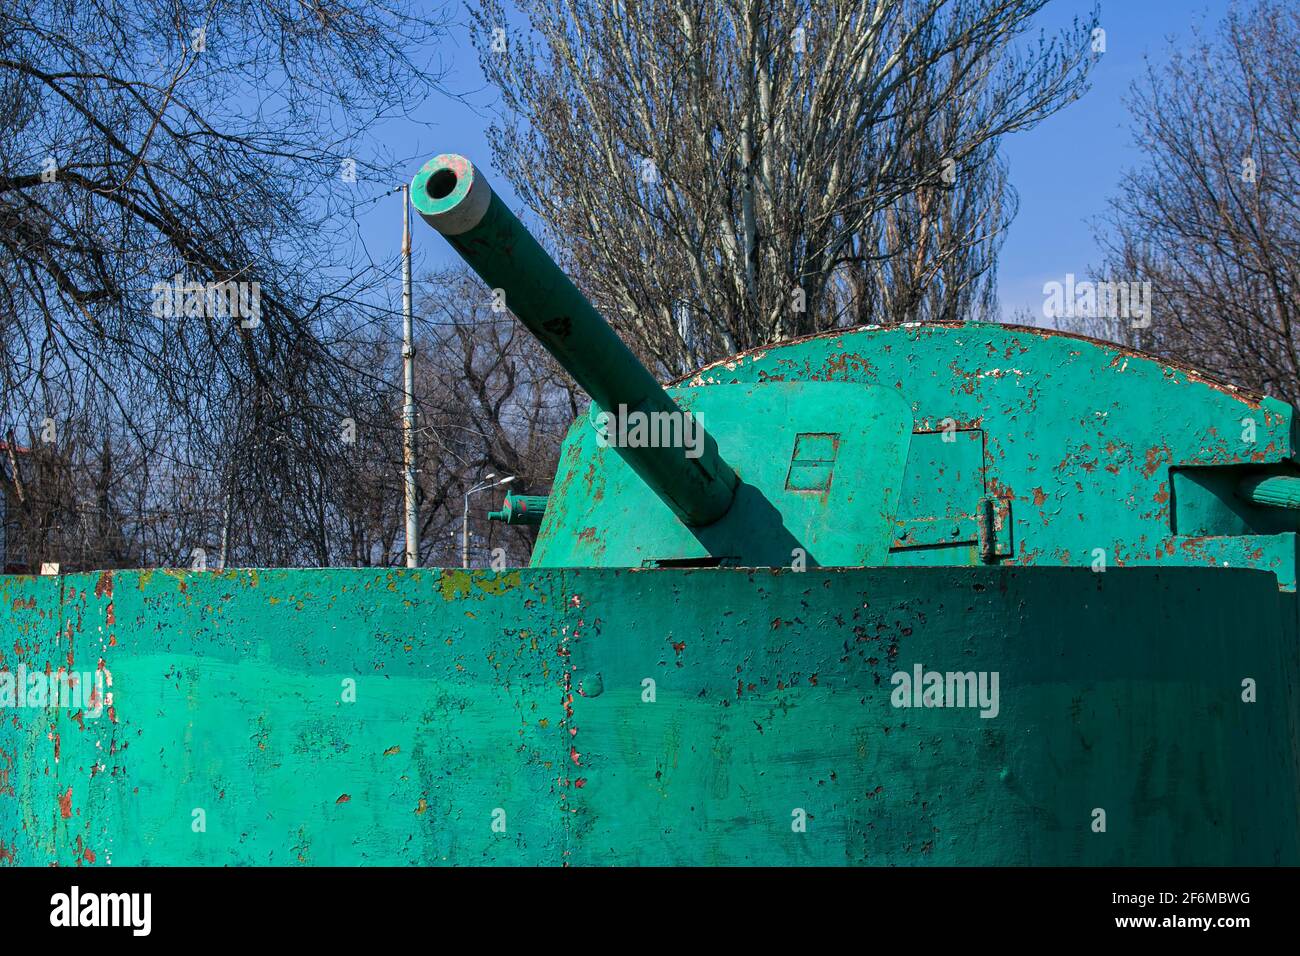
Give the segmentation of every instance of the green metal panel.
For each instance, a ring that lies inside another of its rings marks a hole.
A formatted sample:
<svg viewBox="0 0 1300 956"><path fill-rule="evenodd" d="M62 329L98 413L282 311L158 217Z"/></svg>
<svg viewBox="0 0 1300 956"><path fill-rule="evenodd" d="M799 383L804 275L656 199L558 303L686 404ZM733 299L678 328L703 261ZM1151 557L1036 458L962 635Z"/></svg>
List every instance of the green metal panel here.
<svg viewBox="0 0 1300 956"><path fill-rule="evenodd" d="M3 578L4 667L102 669L112 674L113 703L100 717L50 708L6 708L0 729L0 855L11 865L775 863L1296 864L1295 601L1262 572L1192 568L1090 570L969 567L786 571L542 569L503 572L328 570L72 575L59 579ZM998 710L894 707L892 674L924 669L999 673ZM1242 702L1242 679L1258 680L1258 703ZM1106 832L1092 831L1096 809L1106 810Z"/></svg>
<svg viewBox="0 0 1300 956"><path fill-rule="evenodd" d="M921 432L913 435L903 484L905 496L897 511L889 561L894 564L974 564L979 562L978 504L984 494L983 432L978 429L954 429L935 432Z"/></svg>
<svg viewBox="0 0 1300 956"><path fill-rule="evenodd" d="M1203 565L1269 569L1290 590L1296 581L1296 511L1279 518L1278 509L1242 508L1236 489L1246 471L1281 467L1294 453L1290 406L1212 382L1196 373L1103 342L992 323L864 328L770 346L700 370L670 390L680 403L690 405L692 391L706 396L735 385L749 387L757 404L765 390L801 384L830 417L817 427L833 433L870 414L879 392L817 402L815 390L848 382L898 393L909 407L913 434L908 457L878 463L866 480L891 483L906 460L900 508L877 541L861 541L857 551L818 555L821 564L937 563L963 566L976 560L1023 565L1118 566ZM632 565L626 557L641 541L680 543L677 553L660 553L655 558L699 559L699 536L685 536L663 509L646 509L589 441L587 422L579 421L566 440L553 498L534 553L534 565ZM1227 514L1232 509L1245 518L1237 523L1186 531L1201 522L1191 519L1180 528L1175 497L1176 475L1217 473L1217 478L1198 478L1208 493L1234 502L1192 507ZM783 426L770 415L738 407L710 421L723 427L738 418L746 422L740 436L719 443L727 457L743 454L737 446L771 449L770 436ZM781 486L759 486L789 528ZM900 532L910 528L928 547L899 548ZM842 510L828 507L818 520L827 528L846 519ZM934 435L953 434L958 440L933 454ZM977 441L982 447L981 476L972 477ZM958 545L940 546L943 532L956 530ZM989 552L970 545L972 520L976 540L990 540ZM990 510L995 528L980 528L979 514ZM768 564L778 549L746 564Z"/></svg>
<svg viewBox="0 0 1300 956"><path fill-rule="evenodd" d="M789 566L802 560L808 565L849 566L885 564L910 439L911 413L896 389L855 383L781 382L676 391L681 406L702 419L740 479L733 507L722 519L702 529L681 524L612 449L600 447L592 422L580 418L566 442L533 557L532 566L634 566L713 559L722 565Z"/></svg>

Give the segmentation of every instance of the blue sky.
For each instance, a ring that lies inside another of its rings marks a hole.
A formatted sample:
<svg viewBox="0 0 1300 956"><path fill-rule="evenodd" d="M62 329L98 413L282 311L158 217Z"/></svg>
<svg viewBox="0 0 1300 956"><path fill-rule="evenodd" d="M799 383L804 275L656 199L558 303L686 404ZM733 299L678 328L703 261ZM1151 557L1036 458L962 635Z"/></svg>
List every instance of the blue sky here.
<svg viewBox="0 0 1300 956"><path fill-rule="evenodd" d="M1090 224L1104 212L1125 168L1138 164L1140 158L1132 143L1130 117L1123 101L1131 82L1143 73L1145 56L1157 65L1167 59L1172 45L1188 43L1193 24L1215 25L1228 10L1231 0L1102 0L1100 23L1106 34L1106 50L1091 75L1092 89L1079 101L1032 129L1005 138L1002 149L1021 205L1007 236L999 262L999 292L1003 316L1009 318L1021 307L1041 315L1044 282L1087 273L1101 259ZM384 146L407 163L407 179L426 158L441 152L461 152L491 171L493 184L514 207L519 206L501 177L491 170L487 131L495 98L478 69L463 9L455 6L447 38L430 54L448 68L445 85L451 96L432 96L416 116L387 122L376 131ZM357 210L362 239L377 260L396 254L400 237L400 201L395 196ZM455 254L418 220L412 225L417 277L427 268L449 263ZM1045 30L1059 30L1077 17L1086 18L1094 6L1093 0L1052 0L1039 17ZM358 184L358 196L379 193L386 184Z"/></svg>
<svg viewBox="0 0 1300 956"><path fill-rule="evenodd" d="M1114 195L1124 169L1139 165L1141 156L1133 145L1130 116L1123 102L1131 83L1145 72L1145 55L1156 67L1167 60L1173 44L1188 43L1193 23L1211 27L1218 23L1231 5L1229 0L1106 0L1100 4L1100 25L1106 32L1106 50L1091 74L1092 89L1079 101L1030 130L1005 138L1002 151L1010 166L1010 180L1020 197L1019 213L1009 230L999 261L999 294L1004 318L1023 306L1041 316L1044 282L1063 281L1068 272L1080 277L1101 260L1090 224L1106 210L1108 198ZM1058 29L1076 15L1085 17L1093 5L1077 0L1055 0L1042 12L1043 27Z"/></svg>

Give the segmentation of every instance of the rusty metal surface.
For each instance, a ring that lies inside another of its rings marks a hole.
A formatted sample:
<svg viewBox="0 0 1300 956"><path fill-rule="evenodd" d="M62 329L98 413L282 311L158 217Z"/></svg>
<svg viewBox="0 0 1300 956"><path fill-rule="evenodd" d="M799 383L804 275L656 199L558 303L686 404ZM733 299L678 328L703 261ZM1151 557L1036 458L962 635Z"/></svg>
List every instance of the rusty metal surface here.
<svg viewBox="0 0 1300 956"><path fill-rule="evenodd" d="M5 708L0 726L0 860L11 865L249 864L562 864L1297 863L1294 602L1267 574L1243 570L972 567L786 571L703 570L335 571L143 572L0 580L3 668L112 675L101 714L56 707ZM890 676L917 667L1000 674L995 717L974 709L898 709ZM1241 678L1259 680L1258 703L1242 703ZM1097 807L1107 811L1106 833L1091 829Z"/></svg>
<svg viewBox="0 0 1300 956"><path fill-rule="evenodd" d="M852 566L885 564L902 481L897 463L907 459L912 413L895 390L855 383L788 382L721 386L680 392L681 404L708 424L740 478L734 506L720 521L703 528L687 528L666 509L612 449L600 447L589 421L581 418L567 438L532 560L534 566L634 567L711 559L719 565L768 566ZM856 425L850 435L840 426L848 412Z"/></svg>
<svg viewBox="0 0 1300 956"><path fill-rule="evenodd" d="M879 563L941 565L983 563L1095 567L1190 565L1262 568L1274 573L1283 589L1295 589L1296 523L1281 528L1270 508L1242 507L1233 490L1246 472L1278 466L1293 456L1293 413L1288 405L1223 386L1170 364L1094 340L1002 325L956 324L850 330L756 350L703 369L671 390L686 405L696 392L710 394L722 386L766 387L802 383L814 405L816 386L856 383L896 393L910 410L912 438L905 460L891 461L884 450L883 485L901 485L900 508L885 536L889 556ZM699 557L694 543L671 534L672 516L646 496L633 477L600 458L581 420L567 438L556 483L560 491L545 520L533 563L546 566L628 564L628 550L659 548L641 557L656 562ZM791 463L798 453L785 422L753 414L753 404L713 402L711 423L728 460L763 454ZM1203 483L1208 497L1184 516L1173 490L1179 474L1225 468L1224 482ZM821 427L848 442L867 435L871 405L839 402L834 422ZM796 502L788 488L758 483L765 500L783 518ZM985 499L994 513L993 548L978 546ZM844 514L827 508L821 524L832 529ZM781 563L764 552L740 563ZM861 483L855 475L835 475L833 480ZM626 526L630 515L637 516L634 536ZM826 564L874 563L828 560Z"/></svg>

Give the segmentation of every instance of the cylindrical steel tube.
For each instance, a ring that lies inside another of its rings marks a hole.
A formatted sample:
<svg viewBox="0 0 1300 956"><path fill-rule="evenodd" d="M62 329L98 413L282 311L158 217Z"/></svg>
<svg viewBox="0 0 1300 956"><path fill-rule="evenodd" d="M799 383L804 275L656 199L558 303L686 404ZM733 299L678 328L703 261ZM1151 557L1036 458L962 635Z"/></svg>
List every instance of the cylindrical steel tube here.
<svg viewBox="0 0 1300 956"><path fill-rule="evenodd" d="M507 493L501 510L489 512L488 516L490 520L500 521L512 525L540 525L544 516L548 496L519 495Z"/></svg>
<svg viewBox="0 0 1300 956"><path fill-rule="evenodd" d="M634 413L645 415L684 413L489 186L481 173L464 157L447 153L430 160L411 181L412 201L423 219L441 233L490 288L503 290L506 305L604 411L616 419ZM719 454L715 440L705 432L694 448L616 445L617 450L637 473L684 522L695 527L710 524L729 510L738 478Z"/></svg>
<svg viewBox="0 0 1300 956"><path fill-rule="evenodd" d="M1300 509L1300 476L1278 475L1253 476L1242 480L1237 489L1238 496L1249 502L1267 506L1291 509Z"/></svg>

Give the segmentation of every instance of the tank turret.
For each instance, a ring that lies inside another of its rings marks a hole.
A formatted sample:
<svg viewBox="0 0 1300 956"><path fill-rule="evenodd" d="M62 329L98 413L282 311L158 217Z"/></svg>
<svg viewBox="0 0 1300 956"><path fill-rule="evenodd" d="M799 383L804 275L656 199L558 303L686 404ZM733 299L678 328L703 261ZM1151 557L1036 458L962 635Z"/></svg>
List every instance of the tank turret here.
<svg viewBox="0 0 1300 956"><path fill-rule="evenodd" d="M1295 590L1300 493L1291 407L1121 346L1056 332L991 323L948 323L839 329L734 355L661 387L521 225L468 160L447 154L427 163L411 185L416 209L444 236L592 397L593 408L566 436L531 558L532 567L831 567L1016 565L1249 567L1272 572L1284 592ZM707 439L696 450L616 441L634 411L688 413L707 424ZM508 506L497 519L530 524L540 515Z"/></svg>

